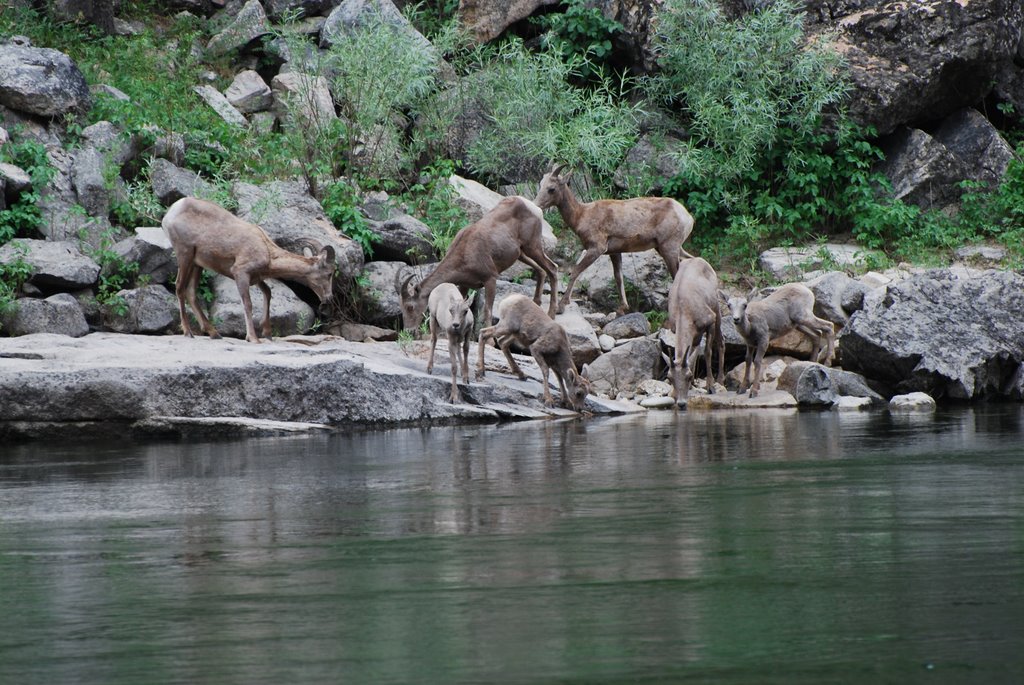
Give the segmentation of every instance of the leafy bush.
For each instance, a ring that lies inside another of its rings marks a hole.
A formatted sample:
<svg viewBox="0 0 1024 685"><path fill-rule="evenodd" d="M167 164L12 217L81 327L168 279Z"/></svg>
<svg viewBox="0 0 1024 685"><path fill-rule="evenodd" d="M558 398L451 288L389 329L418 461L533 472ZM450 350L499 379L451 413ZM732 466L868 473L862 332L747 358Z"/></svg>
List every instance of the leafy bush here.
<svg viewBox="0 0 1024 685"><path fill-rule="evenodd" d="M0 161L12 164L19 167L30 176L30 184L9 207L0 210L0 245L4 244L16 237L32 237L39 231L43 220L41 211L38 205L41 191L53 177L55 172L48 159L45 146L36 140L26 138L17 142L13 140L0 147ZM16 129L14 133L15 138L19 135Z"/></svg>
<svg viewBox="0 0 1024 685"><path fill-rule="evenodd" d="M339 180L325 187L321 203L328 217L337 229L359 244L367 258L373 258L373 244L378 243L382 240L379 235L371 229L367 221L357 206L357 198L353 186L349 183Z"/></svg>
<svg viewBox="0 0 1024 685"><path fill-rule="evenodd" d="M450 160L440 160L425 168L419 182L411 186L400 198L431 230L431 241L439 257L444 255L458 231L467 224L467 216L464 210L455 202L456 192L448 180L454 172L454 163Z"/></svg>
<svg viewBox="0 0 1024 685"><path fill-rule="evenodd" d="M565 12L545 15L535 21L549 32L545 37L545 44L566 55L573 55L584 59L581 69L583 75L589 77L600 77L612 54L613 44L611 39L625 28L617 21L607 18L599 8L588 6L585 0L569 0Z"/></svg>
<svg viewBox="0 0 1024 685"><path fill-rule="evenodd" d="M817 129L823 107L840 101L848 89L841 73L841 57L823 40L805 42L802 27L802 14L794 0L780 0L734 20L729 19L714 0L667 0L659 15L655 40L660 71L645 82L645 90L672 105L683 104L693 138L681 160L682 172L703 181L719 177L737 183L754 168L761 155L775 148L782 130L804 131Z"/></svg>

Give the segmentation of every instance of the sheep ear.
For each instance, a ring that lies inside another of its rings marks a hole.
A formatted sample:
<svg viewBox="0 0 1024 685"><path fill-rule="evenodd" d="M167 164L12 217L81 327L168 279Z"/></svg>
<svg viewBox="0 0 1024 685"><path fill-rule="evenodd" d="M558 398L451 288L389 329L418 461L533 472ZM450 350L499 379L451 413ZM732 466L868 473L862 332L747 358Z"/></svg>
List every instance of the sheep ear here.
<svg viewBox="0 0 1024 685"><path fill-rule="evenodd" d="M757 297L759 293L759 289L757 287L753 287L747 296L747 301L753 301L755 297Z"/></svg>
<svg viewBox="0 0 1024 685"><path fill-rule="evenodd" d="M729 297L727 293L719 288L718 292L718 297L720 301L724 303L728 303Z"/></svg>

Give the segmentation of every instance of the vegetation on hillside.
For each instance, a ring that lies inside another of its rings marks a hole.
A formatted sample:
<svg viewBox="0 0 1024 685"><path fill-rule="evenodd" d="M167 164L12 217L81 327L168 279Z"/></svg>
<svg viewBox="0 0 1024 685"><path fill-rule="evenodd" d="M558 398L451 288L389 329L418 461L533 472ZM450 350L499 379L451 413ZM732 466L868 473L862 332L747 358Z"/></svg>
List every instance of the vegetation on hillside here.
<svg viewBox="0 0 1024 685"><path fill-rule="evenodd" d="M310 54L307 70L328 81L340 103L338 117L275 130L230 127L199 99L192 87L205 81L224 91L234 74L230 56L206 63L199 49L210 38L210 22L182 15L172 18L149 15L145 4L128 5L149 27L139 36L102 36L86 25L56 22L33 10L5 11L0 18L0 35L25 34L38 46L53 46L71 55L91 84L108 83L129 95L130 103L99 95L86 117L64 121L71 140L84 127L104 119L139 137L173 130L186 136L186 165L211 182L217 202L228 203L231 182L304 178L333 221L371 255L375 238L356 208L361 190L385 189L433 227L441 251L465 220L444 180L453 171L496 185L538 177L552 159L584 170L594 197L647 191L642 173L628 180L626 192L615 186L615 172L643 131L687 131L688 136L674 158L676 171L656 184L685 203L697 219L694 247L718 264L748 267L767 244L811 242L835 234L847 234L895 259L941 259L958 244L986 239L1004 242L1018 254L1024 231L1024 163L1016 158L999 188L967 187L957 216L928 212L889 198L887 183L874 169L882 156L869 130L859 130L841 113L846 86L842 61L825 40L806 43L798 3L781 0L739 19L726 17L712 0L665 0L657 23L660 72L639 80L612 71L611 39L622 28L579 0L571 0L533 24L542 40L505 39L489 45L474 45L456 27L453 1L421 3L406 12L431 42L429 46L381 22L370 22L324 53L309 49L307 39L286 24L254 54L270 61L284 43L292 54ZM141 167L126 182L127 194L115 206L111 221L126 227L158 220L161 212ZM39 220L32 193L0 213L0 244L18 236L32 237ZM0 147L0 158L29 170L38 186L49 171L42 149L13 131L15 142ZM465 124L464 156L458 163L446 158L454 121ZM299 116L303 102L294 102L289 116Z"/></svg>

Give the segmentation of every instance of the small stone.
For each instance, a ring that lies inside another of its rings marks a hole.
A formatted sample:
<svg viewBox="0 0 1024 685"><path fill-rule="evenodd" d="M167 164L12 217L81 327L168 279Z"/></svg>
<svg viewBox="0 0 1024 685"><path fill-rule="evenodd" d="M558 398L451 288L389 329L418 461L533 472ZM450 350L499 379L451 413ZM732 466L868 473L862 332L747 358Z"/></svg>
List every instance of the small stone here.
<svg viewBox="0 0 1024 685"><path fill-rule="evenodd" d="M654 396L652 397L648 397L639 402L640 406L649 409L671 409L676 403L673 398L666 396Z"/></svg>
<svg viewBox="0 0 1024 685"><path fill-rule="evenodd" d="M921 392L914 392L904 395L897 395L890 399L889 406L890 412L900 413L921 412L934 412L937 407L937 403L932 397L925 393Z"/></svg>
<svg viewBox="0 0 1024 685"><path fill-rule="evenodd" d="M603 352L607 352L611 350L615 347L616 342L614 338L605 334L603 334L598 337L600 347Z"/></svg>
<svg viewBox="0 0 1024 685"><path fill-rule="evenodd" d="M834 401L833 409L841 412L851 412L862 411L870 409L872 405L872 399L864 397L841 396Z"/></svg>

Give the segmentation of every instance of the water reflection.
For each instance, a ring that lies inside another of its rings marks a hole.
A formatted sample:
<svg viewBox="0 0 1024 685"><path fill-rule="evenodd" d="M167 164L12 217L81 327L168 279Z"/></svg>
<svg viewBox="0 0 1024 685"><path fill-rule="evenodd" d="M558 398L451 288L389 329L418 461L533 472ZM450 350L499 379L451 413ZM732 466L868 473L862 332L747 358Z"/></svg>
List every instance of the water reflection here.
<svg viewBox="0 0 1024 685"><path fill-rule="evenodd" d="M1022 670L1024 587L1022 412L1020 406L999 406L920 417L799 412L655 413L642 417L385 431L222 442L0 447L0 683L93 682L486 682L695 679L711 682L913 682L928 662L950 683L968 668L972 678L996 683Z"/></svg>

